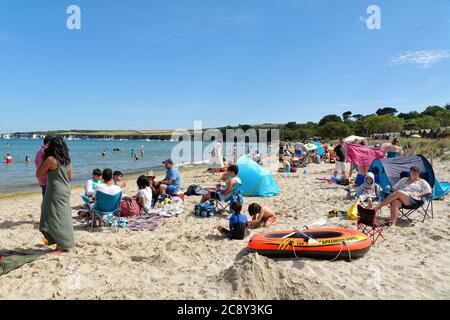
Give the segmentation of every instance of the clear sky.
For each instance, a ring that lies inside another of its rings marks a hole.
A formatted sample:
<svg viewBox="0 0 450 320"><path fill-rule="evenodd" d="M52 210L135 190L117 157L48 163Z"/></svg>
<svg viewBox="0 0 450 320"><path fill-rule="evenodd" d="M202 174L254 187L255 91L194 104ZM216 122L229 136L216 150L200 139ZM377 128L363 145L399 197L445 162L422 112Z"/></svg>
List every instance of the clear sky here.
<svg viewBox="0 0 450 320"><path fill-rule="evenodd" d="M371 0L130 0L126 1L92 0L0 0L0 132L65 129L159 129L192 128L194 120L203 120L205 127L243 124L317 121L326 114L350 111L363 114L374 113L378 107L392 106L401 111L422 110L429 105L450 103L450 0ZM81 30L70 30L66 27L67 7L73 3L81 8ZM369 30L366 22L368 5L377 4L381 10L381 29Z"/></svg>

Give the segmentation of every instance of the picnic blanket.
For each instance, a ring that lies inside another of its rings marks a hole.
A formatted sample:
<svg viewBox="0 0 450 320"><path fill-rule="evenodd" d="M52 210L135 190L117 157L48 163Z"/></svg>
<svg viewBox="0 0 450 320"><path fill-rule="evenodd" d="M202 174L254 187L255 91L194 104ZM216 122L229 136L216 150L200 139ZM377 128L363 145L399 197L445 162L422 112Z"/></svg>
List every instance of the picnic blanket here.
<svg viewBox="0 0 450 320"><path fill-rule="evenodd" d="M162 222L164 218L156 214L143 214L143 215L136 217L130 218L128 222L128 226L127 226L130 230L137 231L152 231L156 229Z"/></svg>
<svg viewBox="0 0 450 320"><path fill-rule="evenodd" d="M9 251L4 253L0 253L0 276L4 275L16 269L17 269L26 264L34 261L43 257L45 254L29 254L29 255L22 253L14 251Z"/></svg>
<svg viewBox="0 0 450 320"><path fill-rule="evenodd" d="M378 148L359 145L351 144L346 144L346 160L347 162L355 164L359 166L370 166L374 160L379 159L384 159L384 151L382 148Z"/></svg>

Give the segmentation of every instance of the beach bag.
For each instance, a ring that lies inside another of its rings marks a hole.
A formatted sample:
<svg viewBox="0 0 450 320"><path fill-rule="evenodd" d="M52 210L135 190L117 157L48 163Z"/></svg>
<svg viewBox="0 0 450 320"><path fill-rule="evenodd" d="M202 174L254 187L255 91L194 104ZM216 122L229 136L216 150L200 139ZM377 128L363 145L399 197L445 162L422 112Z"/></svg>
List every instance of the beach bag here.
<svg viewBox="0 0 450 320"><path fill-rule="evenodd" d="M140 215L140 207L136 200L137 199L126 198L124 199L123 199L120 206L121 214L122 217L127 217L136 216Z"/></svg>
<svg viewBox="0 0 450 320"><path fill-rule="evenodd" d="M352 205L347 212L347 215L349 220L357 220L359 219L357 205Z"/></svg>
<svg viewBox="0 0 450 320"><path fill-rule="evenodd" d="M200 217L206 218L215 217L217 213L216 208L215 206L209 203L202 203L204 204L199 203L194 206L194 210L195 216Z"/></svg>
<svg viewBox="0 0 450 320"><path fill-rule="evenodd" d="M186 196L199 195L203 195L208 193L208 191L199 185L197 185L193 184L195 185L190 185L187 190L185 194Z"/></svg>

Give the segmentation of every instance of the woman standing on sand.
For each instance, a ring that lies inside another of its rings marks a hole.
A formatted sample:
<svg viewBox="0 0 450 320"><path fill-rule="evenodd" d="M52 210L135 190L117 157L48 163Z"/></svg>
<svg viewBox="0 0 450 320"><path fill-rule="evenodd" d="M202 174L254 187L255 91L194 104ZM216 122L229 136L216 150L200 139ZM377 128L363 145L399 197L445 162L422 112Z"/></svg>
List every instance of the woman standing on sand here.
<svg viewBox="0 0 450 320"><path fill-rule="evenodd" d="M71 212L70 198L71 192L70 182L72 179L72 166L68 148L66 144L62 138L56 137L51 140L44 154L44 161L37 171L36 176L39 178L48 177L47 189L44 198L41 209L40 230L46 239L49 245L57 244L56 253L68 252L68 250L74 247L74 236Z"/></svg>

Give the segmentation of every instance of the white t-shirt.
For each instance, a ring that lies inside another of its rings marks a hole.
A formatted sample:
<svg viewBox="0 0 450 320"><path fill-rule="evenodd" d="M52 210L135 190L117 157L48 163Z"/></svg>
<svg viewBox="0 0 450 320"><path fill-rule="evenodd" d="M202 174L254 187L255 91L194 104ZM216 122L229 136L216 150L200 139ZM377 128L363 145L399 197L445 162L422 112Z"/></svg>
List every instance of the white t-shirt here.
<svg viewBox="0 0 450 320"><path fill-rule="evenodd" d="M98 185L97 186L94 192L93 197L95 198L97 192L100 192L104 194L114 196L122 192L122 191L119 186L113 185L109 185L102 183Z"/></svg>
<svg viewBox="0 0 450 320"><path fill-rule="evenodd" d="M139 192L139 198L144 199L145 199L145 204L144 208L149 211L152 207L152 189L149 187L144 188L146 189L141 189Z"/></svg>
<svg viewBox="0 0 450 320"><path fill-rule="evenodd" d="M416 195L420 193L427 192L431 193L432 191L430 186L426 180L422 179L420 179L412 183L408 184L407 182L410 178L402 178L392 189L404 191L414 197L416 197Z"/></svg>
<svg viewBox="0 0 450 320"><path fill-rule="evenodd" d="M234 189L239 185L242 184L241 179L237 176L232 178L231 178L226 186L222 187L222 190L218 193L221 201L224 201L230 198L233 194ZM224 190L225 192L227 188L229 183L231 183L234 179L235 183L232 191L228 194L224 194Z"/></svg>
<svg viewBox="0 0 450 320"><path fill-rule="evenodd" d="M95 190L94 185L95 187L100 184L92 179L90 179L86 182L85 187L85 194L88 196L92 196L95 192Z"/></svg>

